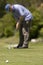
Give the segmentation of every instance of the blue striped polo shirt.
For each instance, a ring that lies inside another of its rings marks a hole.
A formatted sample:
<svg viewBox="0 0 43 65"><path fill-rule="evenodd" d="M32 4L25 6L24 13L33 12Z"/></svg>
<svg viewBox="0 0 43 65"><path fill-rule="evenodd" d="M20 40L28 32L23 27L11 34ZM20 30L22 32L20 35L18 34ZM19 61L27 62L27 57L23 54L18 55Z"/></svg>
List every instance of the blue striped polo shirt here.
<svg viewBox="0 0 43 65"><path fill-rule="evenodd" d="M23 6L18 4L14 4L13 6L12 4L12 11L15 19L18 20L20 16L24 16L25 20L26 21L32 19L33 17L31 12Z"/></svg>

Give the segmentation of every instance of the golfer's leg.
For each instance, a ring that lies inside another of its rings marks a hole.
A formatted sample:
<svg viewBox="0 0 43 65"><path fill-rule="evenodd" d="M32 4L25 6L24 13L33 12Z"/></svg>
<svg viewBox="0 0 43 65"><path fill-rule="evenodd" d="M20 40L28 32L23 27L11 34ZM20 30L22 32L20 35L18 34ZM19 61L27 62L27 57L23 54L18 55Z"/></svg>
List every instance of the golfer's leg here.
<svg viewBox="0 0 43 65"><path fill-rule="evenodd" d="M24 37L22 31L22 24L19 29L19 43L17 47L20 48L18 47L22 47L24 39Z"/></svg>
<svg viewBox="0 0 43 65"><path fill-rule="evenodd" d="M24 32L24 42L23 42L23 46L22 47L27 47L28 48L29 33L25 30L25 32ZM25 28L24 28L25 29Z"/></svg>
<svg viewBox="0 0 43 65"><path fill-rule="evenodd" d="M24 39L23 46L21 47L28 48L28 42L29 44L28 40L29 42L29 36L30 32L29 34L30 30L29 23L28 21L24 23L23 33L24 37Z"/></svg>

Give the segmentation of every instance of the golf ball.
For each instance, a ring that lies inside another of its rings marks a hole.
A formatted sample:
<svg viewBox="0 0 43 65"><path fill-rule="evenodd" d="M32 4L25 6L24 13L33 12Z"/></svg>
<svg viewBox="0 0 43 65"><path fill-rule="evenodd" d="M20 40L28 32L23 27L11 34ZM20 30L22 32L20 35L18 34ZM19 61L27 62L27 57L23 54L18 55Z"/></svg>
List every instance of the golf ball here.
<svg viewBox="0 0 43 65"><path fill-rule="evenodd" d="M6 64L7 63L10 61L6 60Z"/></svg>

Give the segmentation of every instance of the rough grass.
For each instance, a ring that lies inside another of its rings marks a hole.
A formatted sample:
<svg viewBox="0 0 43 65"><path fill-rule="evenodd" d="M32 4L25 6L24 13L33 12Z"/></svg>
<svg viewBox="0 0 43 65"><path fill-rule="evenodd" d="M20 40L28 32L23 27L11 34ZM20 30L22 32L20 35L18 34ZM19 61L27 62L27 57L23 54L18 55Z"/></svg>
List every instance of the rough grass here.
<svg viewBox="0 0 43 65"><path fill-rule="evenodd" d="M15 44L16 42L17 44L18 38L19 37L13 36L15 37L11 37L6 39L2 38L4 39L0 39L0 65L43 65L43 42L41 43L42 42L36 43L29 43L29 48L27 49L12 49L14 48L9 49L4 46L9 45L9 43ZM10 62L7 63L4 61L8 60Z"/></svg>

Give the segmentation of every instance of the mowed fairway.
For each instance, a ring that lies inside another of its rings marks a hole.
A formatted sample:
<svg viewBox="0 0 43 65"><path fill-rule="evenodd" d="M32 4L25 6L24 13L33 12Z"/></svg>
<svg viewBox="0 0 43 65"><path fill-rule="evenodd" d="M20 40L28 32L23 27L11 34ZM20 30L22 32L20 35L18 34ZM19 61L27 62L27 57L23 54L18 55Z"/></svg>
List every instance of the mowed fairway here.
<svg viewBox="0 0 43 65"><path fill-rule="evenodd" d="M16 37L9 37L11 38L3 39L5 38L1 39L0 40L0 65L43 65L43 42L41 43L42 42L36 43L29 43L29 48L27 49L12 49L14 48L9 49L5 46L9 45L11 43L12 44L16 44L18 40L18 38ZM8 60L8 63L6 63L6 60Z"/></svg>

